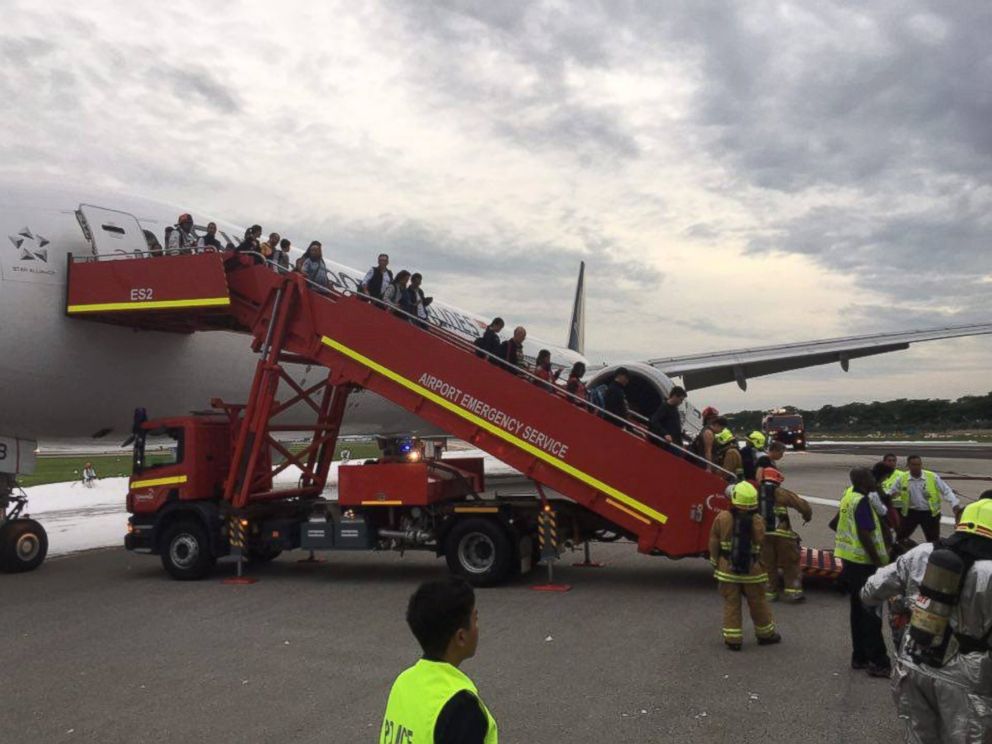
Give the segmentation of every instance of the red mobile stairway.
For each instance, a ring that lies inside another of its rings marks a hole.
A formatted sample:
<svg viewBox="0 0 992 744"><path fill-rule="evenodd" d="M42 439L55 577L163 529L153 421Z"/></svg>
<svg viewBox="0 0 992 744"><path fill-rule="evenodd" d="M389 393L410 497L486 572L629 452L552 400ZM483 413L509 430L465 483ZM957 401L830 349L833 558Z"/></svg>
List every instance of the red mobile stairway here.
<svg viewBox="0 0 992 744"><path fill-rule="evenodd" d="M629 431L596 415L562 391L536 384L533 378L514 374L478 356L469 342L434 327L421 328L353 293L319 290L297 274L282 274L243 255L209 253L120 260L69 259L67 310L68 316L161 331L233 330L250 333L262 355L245 418L257 420L257 435L269 419L272 406L283 407L269 397L264 410L251 410L261 387L276 388L282 360L328 367L330 385L343 390L355 385L370 390L466 442L472 443L536 481L564 495L638 538L638 550L676 557L705 554L711 521L724 504L724 479L654 445L634 426ZM228 483L228 499L236 506L244 506L248 484ZM247 457L253 433L243 434L234 458ZM322 405L344 408L328 399Z"/></svg>

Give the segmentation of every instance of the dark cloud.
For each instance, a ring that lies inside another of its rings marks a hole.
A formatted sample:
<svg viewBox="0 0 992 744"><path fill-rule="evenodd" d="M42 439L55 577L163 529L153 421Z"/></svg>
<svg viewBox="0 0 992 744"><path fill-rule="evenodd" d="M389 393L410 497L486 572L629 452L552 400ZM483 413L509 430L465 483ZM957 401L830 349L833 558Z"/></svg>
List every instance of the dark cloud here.
<svg viewBox="0 0 992 744"><path fill-rule="evenodd" d="M223 114L241 113L241 105L236 98L232 88L221 82L215 75L205 68L184 68L164 66L155 70L154 74L167 81L171 86L175 97L181 102L189 102L191 97L201 104L214 109Z"/></svg>
<svg viewBox="0 0 992 744"><path fill-rule="evenodd" d="M523 2L497 3L446 2L442 3L398 2L391 4L405 24L406 33L418 42L415 59L406 71L412 82L442 110L463 109L470 105L474 111L472 123L529 151L553 150L577 154L584 162L635 158L641 153L620 106L588 103L568 77L578 67L607 67L613 48L610 30L602 25L603 15L576 5L566 11L547 4Z"/></svg>

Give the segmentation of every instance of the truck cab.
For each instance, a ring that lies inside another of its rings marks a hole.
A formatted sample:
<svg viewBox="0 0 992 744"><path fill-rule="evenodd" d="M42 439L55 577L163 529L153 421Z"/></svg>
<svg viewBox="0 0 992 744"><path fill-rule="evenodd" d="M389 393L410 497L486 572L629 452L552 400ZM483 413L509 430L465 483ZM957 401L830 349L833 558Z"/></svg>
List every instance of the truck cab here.
<svg viewBox="0 0 992 744"><path fill-rule="evenodd" d="M228 417L218 414L196 414L146 421L135 426L132 471L126 501L127 510L130 515L125 547L132 551L163 555L166 569L174 575L208 570L213 562L203 551L204 545L210 546L213 558L227 552L226 546L219 537L222 520L218 507L229 468L232 432Z"/></svg>
<svg viewBox="0 0 992 744"><path fill-rule="evenodd" d="M806 450L807 440L802 416L796 413L788 413L784 411L776 411L765 416L762 423L762 427L765 434L770 440L780 441L784 444L792 445L795 450Z"/></svg>

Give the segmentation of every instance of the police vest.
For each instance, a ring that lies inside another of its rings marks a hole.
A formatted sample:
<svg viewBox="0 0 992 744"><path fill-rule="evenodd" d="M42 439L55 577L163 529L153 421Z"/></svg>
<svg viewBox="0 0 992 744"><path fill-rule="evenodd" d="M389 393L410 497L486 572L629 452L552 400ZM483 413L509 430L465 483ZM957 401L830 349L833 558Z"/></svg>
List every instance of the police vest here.
<svg viewBox="0 0 992 744"><path fill-rule="evenodd" d="M881 484L882 492L887 494L896 482L906 471L895 469L892 474L887 477ZM897 492L892 495L892 503L897 507L901 505L900 494Z"/></svg>
<svg viewBox="0 0 992 744"><path fill-rule="evenodd" d="M928 504L932 515L936 516L941 513L940 493L937 487L935 474L931 471L923 470L924 488L928 498ZM910 507L909 488L910 472L902 471L895 482L896 488L894 500L899 506L903 517L907 515Z"/></svg>
<svg viewBox="0 0 992 744"><path fill-rule="evenodd" d="M497 744L497 723L479 698L476 686L464 673L448 663L422 660L400 674L395 681L390 693L378 744L433 744L436 723L444 707L451 698L462 691L467 691L476 697L488 723L488 729L484 744Z"/></svg>
<svg viewBox="0 0 992 744"><path fill-rule="evenodd" d="M835 541L835 555L843 560L872 566L873 562L859 539L855 517L855 511L860 501L867 497L855 491L853 487L849 487L845 493L840 503L839 515ZM872 507L869 511L872 515L874 525L871 534L871 538L877 553L884 563L888 563L888 555L879 520L875 511Z"/></svg>

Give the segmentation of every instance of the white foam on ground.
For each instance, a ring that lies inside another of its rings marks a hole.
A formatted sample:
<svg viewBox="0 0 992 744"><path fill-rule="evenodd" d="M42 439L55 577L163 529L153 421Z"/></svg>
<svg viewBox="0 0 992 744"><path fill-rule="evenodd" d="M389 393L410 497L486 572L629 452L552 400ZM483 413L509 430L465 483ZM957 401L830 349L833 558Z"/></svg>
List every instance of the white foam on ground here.
<svg viewBox="0 0 992 744"><path fill-rule="evenodd" d="M41 523L47 531L49 540L49 555L62 555L83 550L122 545L126 534L128 516L125 506L129 478L125 477L99 478L90 489L78 481L40 485L25 489L29 501L26 512ZM487 476L516 472L512 468L480 450L461 450L444 454L448 457L484 457ZM336 499L339 462L334 462L330 470L325 496L332 500ZM283 486L294 486L300 477L299 468L291 467L276 477L276 483Z"/></svg>

